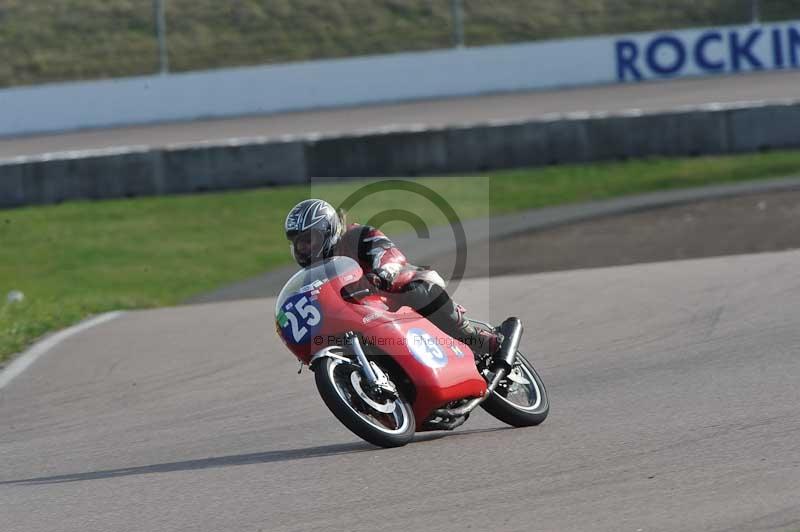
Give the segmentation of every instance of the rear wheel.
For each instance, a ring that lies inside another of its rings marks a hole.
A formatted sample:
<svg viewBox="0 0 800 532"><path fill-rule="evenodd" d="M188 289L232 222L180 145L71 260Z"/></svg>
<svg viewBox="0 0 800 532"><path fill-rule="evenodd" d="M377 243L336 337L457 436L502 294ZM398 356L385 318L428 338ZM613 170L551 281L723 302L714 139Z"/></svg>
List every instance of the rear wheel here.
<svg viewBox="0 0 800 532"><path fill-rule="evenodd" d="M549 401L545 387L540 377L533 366L519 351L515 363L510 374L503 379L492 394L481 404L482 408L499 420L516 427L522 427L538 425L545 420L549 412Z"/></svg>
<svg viewBox="0 0 800 532"><path fill-rule="evenodd" d="M396 447L405 445L412 440L415 432L415 421L411 405L401 396L395 399L377 398L367 394L367 388L358 366L340 359L324 357L315 366L315 383L323 401L336 418L352 432L363 439L375 445L383 447Z"/></svg>

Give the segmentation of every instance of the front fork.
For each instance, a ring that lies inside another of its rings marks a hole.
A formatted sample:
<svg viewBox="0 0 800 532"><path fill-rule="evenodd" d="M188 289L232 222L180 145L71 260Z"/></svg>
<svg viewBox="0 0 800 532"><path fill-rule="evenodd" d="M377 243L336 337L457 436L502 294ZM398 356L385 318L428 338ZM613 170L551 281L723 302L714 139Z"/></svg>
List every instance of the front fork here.
<svg viewBox="0 0 800 532"><path fill-rule="evenodd" d="M357 333L349 332L344 335L345 340L345 344L350 346L355 355L360 367L360 371L371 391L375 392L378 396L387 396L393 398L398 398L397 389L384 372L375 364L369 361L364 351Z"/></svg>

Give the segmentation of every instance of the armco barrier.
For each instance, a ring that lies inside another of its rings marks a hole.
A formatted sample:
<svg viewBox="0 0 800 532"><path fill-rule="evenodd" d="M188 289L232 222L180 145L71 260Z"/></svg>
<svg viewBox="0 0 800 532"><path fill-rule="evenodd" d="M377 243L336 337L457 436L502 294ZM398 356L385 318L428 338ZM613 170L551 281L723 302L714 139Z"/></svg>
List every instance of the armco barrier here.
<svg viewBox="0 0 800 532"><path fill-rule="evenodd" d="M343 179L363 177L410 176L462 172L656 156L686 156L749 152L771 149L800 147L800 103L715 107L659 113L624 113L612 116L594 115L570 115L562 118L517 123L383 132L359 135L272 141L263 139L152 150L122 150L0 161L0 207L53 203L68 200L152 195L305 183L312 179Z"/></svg>

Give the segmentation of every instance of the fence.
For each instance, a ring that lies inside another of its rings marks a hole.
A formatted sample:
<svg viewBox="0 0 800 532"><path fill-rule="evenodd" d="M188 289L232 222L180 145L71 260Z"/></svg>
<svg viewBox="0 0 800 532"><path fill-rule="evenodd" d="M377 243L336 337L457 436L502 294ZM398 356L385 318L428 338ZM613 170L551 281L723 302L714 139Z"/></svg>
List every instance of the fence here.
<svg viewBox="0 0 800 532"><path fill-rule="evenodd" d="M159 0L130 2L126 0L57 0L53 2L11 2L0 0L0 86L27 85L53 81L104 78L247 65L446 48L452 46L478 46L578 36L747 23L756 19L771 21L800 18L800 4L795 0L575 0L566 3L561 0L338 0L238 0L224 3L214 0Z"/></svg>

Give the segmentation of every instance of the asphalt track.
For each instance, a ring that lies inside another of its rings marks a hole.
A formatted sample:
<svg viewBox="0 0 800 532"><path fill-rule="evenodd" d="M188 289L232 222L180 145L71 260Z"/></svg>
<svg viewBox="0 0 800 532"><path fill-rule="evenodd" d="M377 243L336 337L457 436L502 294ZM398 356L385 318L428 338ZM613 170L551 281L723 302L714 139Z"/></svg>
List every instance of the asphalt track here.
<svg viewBox="0 0 800 532"><path fill-rule="evenodd" d="M653 111L706 104L759 101L775 101L800 99L800 72L795 71L655 82L640 84L600 86L586 88L501 94L345 109L321 110L274 115L151 125L50 135L0 139L0 158L75 150L95 149L134 145L157 146L214 141L237 137L278 136L318 133L327 134L419 125L436 126L467 123L529 119L551 114L575 112L612 112L634 109Z"/></svg>
<svg viewBox="0 0 800 532"><path fill-rule="evenodd" d="M272 298L128 313L68 339L0 391L0 512L3 532L157 530L161 531L462 530L631 530L800 530L800 356L800 251L640 265L463 281L457 295L468 307L487 308L492 319L516 313L528 324L523 346L546 380L553 404L549 419L538 428L508 429L481 411L455 433L422 435L405 448L381 451L359 441L334 419L317 396L310 373L298 375L292 357L275 339L271 318Z"/></svg>

